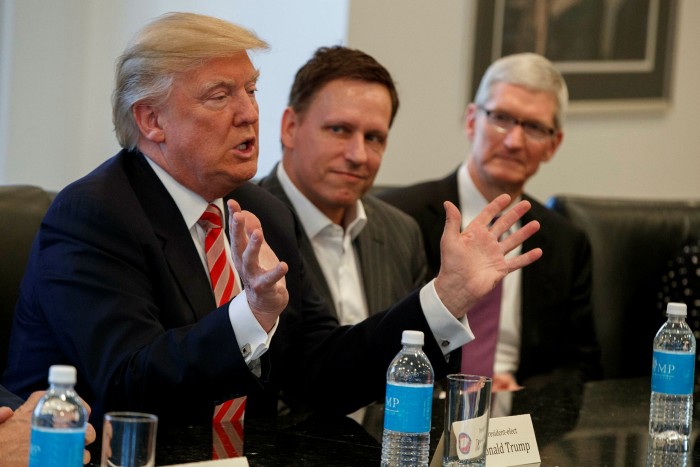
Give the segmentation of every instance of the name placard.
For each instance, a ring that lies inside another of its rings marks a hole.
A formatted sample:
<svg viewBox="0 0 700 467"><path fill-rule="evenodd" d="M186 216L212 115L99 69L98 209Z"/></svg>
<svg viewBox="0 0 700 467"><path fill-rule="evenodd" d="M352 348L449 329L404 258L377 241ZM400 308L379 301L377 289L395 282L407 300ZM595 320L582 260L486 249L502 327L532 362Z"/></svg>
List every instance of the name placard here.
<svg viewBox="0 0 700 467"><path fill-rule="evenodd" d="M239 457L237 458L224 459L218 460L204 461L191 463L179 464L175 464L165 467L234 467L250 467L246 457Z"/></svg>
<svg viewBox="0 0 700 467"><path fill-rule="evenodd" d="M530 414L514 416L491 418L489 422L489 429L487 445L486 467L509 467L537 463L541 461Z"/></svg>
<svg viewBox="0 0 700 467"><path fill-rule="evenodd" d="M530 414L513 416L492 418L489 421L489 431L487 444L486 467L509 467L540 463L540 457ZM444 433L440 439L433 458L429 467L441 467L444 448Z"/></svg>

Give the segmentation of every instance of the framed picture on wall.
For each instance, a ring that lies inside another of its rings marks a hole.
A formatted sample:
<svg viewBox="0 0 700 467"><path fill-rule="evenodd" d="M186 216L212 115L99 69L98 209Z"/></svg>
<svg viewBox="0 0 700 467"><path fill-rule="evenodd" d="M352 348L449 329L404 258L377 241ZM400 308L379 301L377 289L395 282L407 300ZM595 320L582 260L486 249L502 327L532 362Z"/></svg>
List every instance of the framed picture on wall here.
<svg viewBox="0 0 700 467"><path fill-rule="evenodd" d="M571 109L575 111L643 109L666 107L670 102L670 85L673 60L674 30L677 0L480 0L477 6L474 59L470 99L473 97L482 75L490 63L501 56L522 52L537 52L549 58L564 75L569 89Z"/></svg>

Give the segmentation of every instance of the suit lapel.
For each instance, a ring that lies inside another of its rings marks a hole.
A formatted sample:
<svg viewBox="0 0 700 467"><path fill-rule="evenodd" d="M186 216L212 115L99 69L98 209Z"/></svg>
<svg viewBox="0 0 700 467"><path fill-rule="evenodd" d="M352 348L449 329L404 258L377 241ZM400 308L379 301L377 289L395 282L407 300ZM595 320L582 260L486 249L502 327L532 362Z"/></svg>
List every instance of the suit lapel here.
<svg viewBox="0 0 700 467"><path fill-rule="evenodd" d="M357 248L368 310L381 310L384 306L382 302L382 293L388 289L389 282L393 276L388 269L388 262L381 260L385 250L385 245L388 240L385 231L372 219L375 217L374 208L370 203L364 203L368 222L353 243Z"/></svg>
<svg viewBox="0 0 700 467"><path fill-rule="evenodd" d="M132 160L130 178L133 188L139 199L156 235L161 243L162 250L172 274L198 320L207 314L216 307L215 298L201 260L193 243L191 235L177 206L148 163L141 153L128 155Z"/></svg>
<svg viewBox="0 0 700 467"><path fill-rule="evenodd" d="M538 322L538 318L533 316L547 298L556 296L552 287L559 283L556 277L551 276L556 273L551 266L545 254L542 258L522 269L522 283L521 287L522 299L522 312L523 336L527 336L529 323ZM522 251L528 251L534 248L541 248L544 252L548 252L548 245L552 240L551 236L546 228L542 229L524 242ZM531 201L532 207L522 218L522 226L533 220L538 220L542 217L537 213L541 209L546 209L540 205L529 196L523 194L523 199Z"/></svg>

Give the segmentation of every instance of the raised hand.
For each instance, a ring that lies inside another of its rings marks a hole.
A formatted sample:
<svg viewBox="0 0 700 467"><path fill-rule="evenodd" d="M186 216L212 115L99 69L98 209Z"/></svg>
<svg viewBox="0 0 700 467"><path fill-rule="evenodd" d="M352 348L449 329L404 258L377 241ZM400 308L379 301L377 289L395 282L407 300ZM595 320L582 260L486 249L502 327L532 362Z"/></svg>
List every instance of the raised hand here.
<svg viewBox="0 0 700 467"><path fill-rule="evenodd" d="M442 302L455 317L461 318L508 273L532 263L541 257L542 250L537 248L513 258L506 258L505 255L539 230L539 222L532 221L504 239L499 241L500 237L531 208L529 202L521 201L500 216L498 220L489 226L492 219L510 204L510 196L503 194L494 199L464 230L460 231L461 217L458 209L450 202L445 202L446 221L440 246L441 250L441 266L435 282L435 288Z"/></svg>
<svg viewBox="0 0 700 467"><path fill-rule="evenodd" d="M248 211L242 211L239 204L233 200L228 200L228 206L230 217L229 229L231 241L232 260L244 286L249 305L254 315L265 331L271 330L280 314L288 304L289 296L286 286L285 276L288 270L287 264L280 261L265 240L259 220L255 215Z"/></svg>

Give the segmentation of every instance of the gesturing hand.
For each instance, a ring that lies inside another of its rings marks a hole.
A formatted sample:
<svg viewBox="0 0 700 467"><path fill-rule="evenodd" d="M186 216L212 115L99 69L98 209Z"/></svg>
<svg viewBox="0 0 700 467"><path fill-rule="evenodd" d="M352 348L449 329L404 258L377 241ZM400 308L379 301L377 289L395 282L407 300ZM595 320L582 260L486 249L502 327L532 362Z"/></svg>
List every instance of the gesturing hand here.
<svg viewBox="0 0 700 467"><path fill-rule="evenodd" d="M266 332L271 330L278 317L287 305L289 296L286 286L285 275L288 270L287 264L280 261L265 240L259 219L252 213L248 211L242 211L240 206L235 200L228 200L228 206L230 218L229 228L233 261L245 289L247 299L253 314Z"/></svg>
<svg viewBox="0 0 700 467"><path fill-rule="evenodd" d="M503 194L489 203L465 229L460 232L461 218L459 211L452 202L445 202L446 222L441 241L441 266L435 282L436 291L442 302L455 317L460 318L493 288L508 273L532 263L541 257L543 250L536 248L511 259L504 256L540 229L539 222L532 221L501 241L499 239L518 219L530 209L529 201L521 201L500 216L498 220L489 226L493 218L509 204L510 196Z"/></svg>

